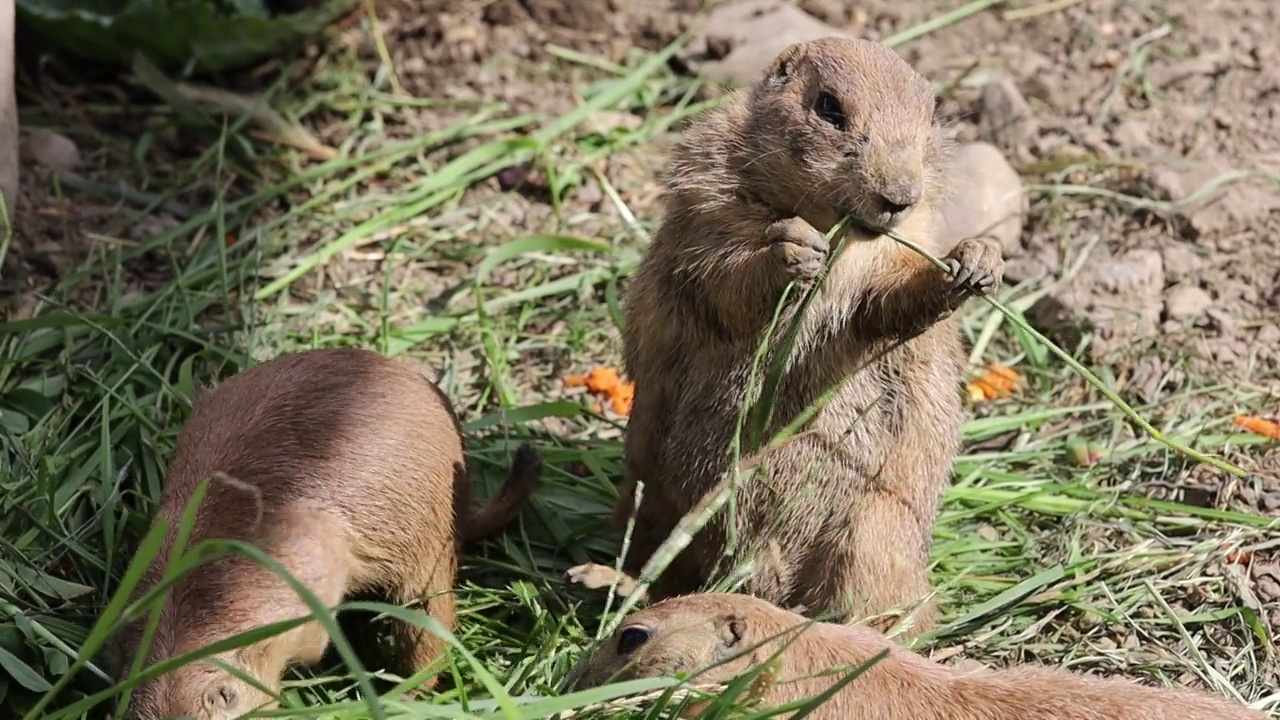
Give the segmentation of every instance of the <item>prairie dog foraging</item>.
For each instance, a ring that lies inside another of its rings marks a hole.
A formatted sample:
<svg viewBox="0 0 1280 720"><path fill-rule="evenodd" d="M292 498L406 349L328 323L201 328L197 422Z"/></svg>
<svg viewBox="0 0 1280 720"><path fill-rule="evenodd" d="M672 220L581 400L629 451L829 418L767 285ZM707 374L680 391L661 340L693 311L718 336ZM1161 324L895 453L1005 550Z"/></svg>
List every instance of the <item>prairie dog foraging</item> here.
<svg viewBox="0 0 1280 720"><path fill-rule="evenodd" d="M356 349L325 349L282 356L239 373L211 390L197 391L193 412L178 440L156 517L172 524L165 545L145 575L139 594L161 580L184 508L201 482L217 471L253 488L217 480L210 482L186 547L214 537L253 542L332 608L350 594L371 591L398 603L421 601L424 611L450 629L455 621L453 590L461 542L494 532L515 517L538 483L542 459L531 445L520 445L503 489L480 508L472 509L460 428L449 401L415 364ZM168 592L144 667L263 625L305 616L310 610L284 580L244 556L231 555L195 568ZM224 720L269 704L269 696L211 664L196 661L134 688L125 720L151 720L184 714L195 720ZM276 691L289 663L317 663L330 640L320 623L312 622L269 639L216 656ZM393 670L406 677L440 660L445 642L407 623L395 624ZM124 630L119 640L124 675L140 646L145 617Z"/></svg>
<svg viewBox="0 0 1280 720"><path fill-rule="evenodd" d="M935 97L929 83L889 48L869 41L829 38L791 46L778 56L757 86L692 124L672 153L665 218L627 291L623 360L637 388L625 441L626 480L614 513L619 527L632 514L635 483L645 484L624 572L633 577L675 526L728 472L741 409L759 402L759 385L748 387L759 347L788 282L810 286L831 250L823 234L850 212L928 247L934 238L950 147L935 122ZM911 635L932 626L933 610L926 566L940 499L949 481L963 415L959 391L965 361L958 328L947 316L968 297L997 289L1004 273L1000 246L991 238L963 239L945 257L952 275L884 235L853 229L803 320L777 394L766 439L834 387L835 395L792 442L759 454L763 471L736 492L734 561L755 561L744 591L778 604L851 620L918 604ZM650 589L652 600L703 590L726 551L729 519L724 511L695 537ZM591 564L572 568L570 577L593 588L615 575ZM802 293L794 293L778 327L786 328ZM743 456L759 452L744 443Z"/></svg>
<svg viewBox="0 0 1280 720"><path fill-rule="evenodd" d="M959 672L907 650L868 627L819 623L794 631L808 621L803 617L747 595L709 593L670 598L630 615L593 655L582 658L568 682L579 690L621 680L692 673L716 666L690 679L694 684L724 682L768 661L779 648L786 647L776 670L766 680L758 700L770 707L815 696L886 649L889 654L853 680L807 717L821 720L1265 720L1265 714L1206 693L1143 686L1127 680L1094 678L1043 667L1029 666L972 673Z"/></svg>

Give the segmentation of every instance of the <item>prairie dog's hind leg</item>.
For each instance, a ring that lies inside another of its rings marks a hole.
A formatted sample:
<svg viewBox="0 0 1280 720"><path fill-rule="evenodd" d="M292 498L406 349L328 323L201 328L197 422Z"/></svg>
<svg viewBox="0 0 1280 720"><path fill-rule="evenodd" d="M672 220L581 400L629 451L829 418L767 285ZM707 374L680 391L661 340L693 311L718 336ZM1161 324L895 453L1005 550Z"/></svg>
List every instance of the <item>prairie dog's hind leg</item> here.
<svg viewBox="0 0 1280 720"><path fill-rule="evenodd" d="M911 638L932 628L936 620L936 608L927 572L927 552L932 534L905 511L900 500L890 493L882 491L870 496L856 520L847 564L836 564L839 590L846 601L866 615L883 616L873 622L886 632L899 621L908 621L901 635Z"/></svg>
<svg viewBox="0 0 1280 720"><path fill-rule="evenodd" d="M885 632L903 620L910 620L902 635L912 637L932 627L935 620L935 608L930 596L931 588L927 575L927 559L919 551L924 540L917 522L904 516L904 509L899 501L877 492L866 496L841 531L827 536L797 578L797 588L789 605L805 607L805 615L820 620L844 623L866 623Z"/></svg>
<svg viewBox="0 0 1280 720"><path fill-rule="evenodd" d="M406 678L420 671L432 668L438 671L443 670L447 641L428 630L399 619L394 619L391 627L393 647L389 665L392 670L402 677ZM455 624L456 614L455 600L452 588L447 585L441 586L433 581L419 587L407 586L395 589L391 594L391 601L398 605L420 600L424 612L446 628L452 630ZM437 683L437 674L431 674L416 687L417 692L429 690Z"/></svg>

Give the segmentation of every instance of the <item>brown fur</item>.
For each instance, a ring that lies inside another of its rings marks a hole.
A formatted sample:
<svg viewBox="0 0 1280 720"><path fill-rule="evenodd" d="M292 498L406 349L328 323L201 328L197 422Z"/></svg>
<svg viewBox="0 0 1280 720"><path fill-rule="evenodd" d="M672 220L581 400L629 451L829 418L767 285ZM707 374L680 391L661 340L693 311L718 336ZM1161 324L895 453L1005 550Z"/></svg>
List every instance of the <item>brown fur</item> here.
<svg viewBox="0 0 1280 720"><path fill-rule="evenodd" d="M645 485L625 572L635 575L675 525L731 468L729 452L742 405L758 401L747 386L755 353L788 281L811 282L828 251L824 234L849 211L929 248L947 169L948 145L934 120L935 100L928 82L888 48L868 41L831 38L791 46L775 59L764 80L691 126L673 153L665 219L628 290L624 339L626 369L637 385L625 446L626 481L614 517L619 524L632 514L632 491L638 481ZM920 603L913 631L931 626L933 613L926 567L940 497L949 481L963 415L959 392L964 356L957 328L947 316L968 296L998 287L1003 267L999 247L990 239L963 240L948 256L954 278L887 237L855 229L805 316L765 437L780 429L830 387L840 386L834 398L793 442L762 454L763 471L736 492L736 561L756 561L744 591L779 604L850 619ZM727 523L724 511L687 546L652 587L654 599L705 589L726 549ZM837 128L815 109L824 91L839 102L848 124ZM570 576L591 581L591 566L580 566ZM894 214L883 204L890 200L904 207Z"/></svg>
<svg viewBox="0 0 1280 720"><path fill-rule="evenodd" d="M426 612L450 629L455 624L453 589L461 541L493 532L515 517L538 482L541 459L531 445L521 445L502 491L480 508L472 510L460 427L447 398L415 365L358 349L327 349L285 355L240 373L214 389L197 392L193 413L178 440L156 518L171 523L165 545L143 579L139 594L161 580L183 511L201 481L219 471L234 480L210 482L187 546L219 537L254 542L331 607L354 593L373 592L397 603L421 601ZM262 625L308 615L309 609L284 580L247 558L237 555L201 565L169 590L144 667ZM196 720L229 718L268 703L269 697L211 665L197 661L135 688L125 720L148 720L186 713ZM267 640L217 656L275 690L287 665L317 663L330 640L320 623L313 622ZM404 677L426 668L441 657L445 642L406 623L397 623L392 669ZM120 641L125 675L140 644L144 619L123 630Z"/></svg>
<svg viewBox="0 0 1280 720"><path fill-rule="evenodd" d="M593 655L583 658L569 682L580 690L622 680L690 673L694 684L724 682L768 661L783 646L780 663L765 680L759 699L766 705L778 705L815 696L886 649L889 653L806 717L823 720L1264 720L1265 714L1205 693L1143 686L1127 680L1094 678L1042 667L1022 666L1000 671L959 672L905 649L868 627L816 623L799 630L807 619L749 596L711 593L672 598L632 614ZM629 647L619 648L625 634Z"/></svg>

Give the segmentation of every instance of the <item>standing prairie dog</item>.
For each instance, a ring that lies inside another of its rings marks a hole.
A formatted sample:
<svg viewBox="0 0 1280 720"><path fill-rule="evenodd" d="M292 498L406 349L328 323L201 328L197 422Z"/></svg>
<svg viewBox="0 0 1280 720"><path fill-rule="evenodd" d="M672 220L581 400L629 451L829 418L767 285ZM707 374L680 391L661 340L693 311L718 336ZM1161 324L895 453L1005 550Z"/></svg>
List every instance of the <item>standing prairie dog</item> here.
<svg viewBox="0 0 1280 720"><path fill-rule="evenodd" d="M625 441L625 481L613 518L620 526L633 512L633 489L644 483L624 572L633 577L675 526L730 471L731 447L742 407L758 402L760 392L747 386L758 349L788 282L808 288L831 252L824 234L851 212L929 248L934 238L950 147L935 121L935 96L928 82L891 50L874 42L833 37L793 45L779 55L758 84L691 125L672 153L665 218L627 291L623 360L637 389ZM959 390L965 359L957 327L948 317L967 297L997 289L1004 273L1001 247L992 237L963 239L945 257L951 274L885 236L849 229L844 248L804 317L764 437L782 428L834 386L835 396L790 443L762 453L746 445L763 470L736 491L734 561L755 561L744 590L774 603L848 621L917 607L907 637L932 626L934 613L926 567L940 499L949 481L963 416ZM652 599L704 590L727 550L728 514L722 510L652 585ZM590 564L571 568L569 578L595 588L617 579L607 567ZM778 327L786 328L803 293L794 292Z"/></svg>
<svg viewBox="0 0 1280 720"><path fill-rule="evenodd" d="M1022 666L1000 671L959 672L903 648L869 627L815 623L804 628L806 618L747 595L709 593L670 598L630 615L593 655L584 657L569 677L568 685L582 690L615 681L689 673L692 684L722 683L764 663L783 647L780 663L757 689L756 699L771 707L816 696L885 650L889 653L807 716L813 720L1265 720L1265 714L1205 693L1143 686L1127 680L1093 678L1044 667Z"/></svg>
<svg viewBox="0 0 1280 720"><path fill-rule="evenodd" d="M332 608L349 595L371 590L396 603L420 601L427 613L451 630L455 620L453 590L461 542L497 531L516 515L539 481L541 458L530 444L520 445L503 489L477 510L472 508L460 427L448 400L416 365L359 349L325 349L282 356L239 373L212 390L197 391L193 414L182 431L165 483L157 517L171 524L164 546L146 573L139 595L162 578L182 515L200 482L218 472L233 480L211 480L186 547L207 539L233 539L255 543ZM264 625L309 615L309 609L285 580L242 555L233 555L198 566L169 591L143 667ZM211 664L195 661L134 688L125 720L149 720L186 715L195 720L225 720L271 704L269 696ZM318 663L330 639L321 625L314 621L269 639L216 656L276 691L289 663ZM444 641L407 623L396 623L393 671L406 677L442 659ZM124 676L140 645L145 616L122 631L120 641Z"/></svg>

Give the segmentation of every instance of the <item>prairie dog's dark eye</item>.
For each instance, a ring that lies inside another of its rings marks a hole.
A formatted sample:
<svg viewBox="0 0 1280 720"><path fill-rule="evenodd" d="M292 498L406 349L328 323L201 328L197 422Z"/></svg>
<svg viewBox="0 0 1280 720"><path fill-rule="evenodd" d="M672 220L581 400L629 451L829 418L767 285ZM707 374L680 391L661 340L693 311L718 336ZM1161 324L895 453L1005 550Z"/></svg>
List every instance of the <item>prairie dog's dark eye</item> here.
<svg viewBox="0 0 1280 720"><path fill-rule="evenodd" d="M633 652L649 640L650 634L648 630L642 627L627 627L622 631L618 639L617 652L620 655L627 655Z"/></svg>
<svg viewBox="0 0 1280 720"><path fill-rule="evenodd" d="M827 92L821 92L818 97L814 109L821 118L839 129L843 130L847 128L848 119L840 102L835 96Z"/></svg>

